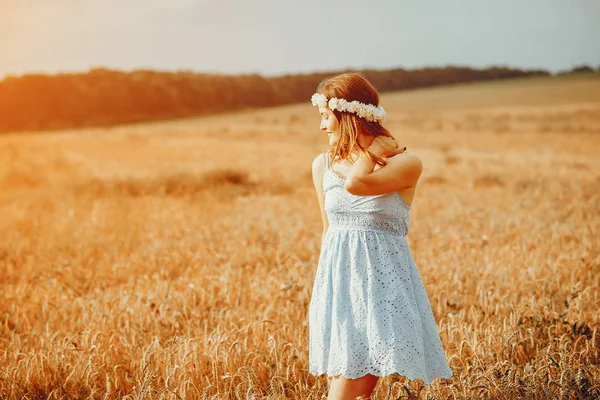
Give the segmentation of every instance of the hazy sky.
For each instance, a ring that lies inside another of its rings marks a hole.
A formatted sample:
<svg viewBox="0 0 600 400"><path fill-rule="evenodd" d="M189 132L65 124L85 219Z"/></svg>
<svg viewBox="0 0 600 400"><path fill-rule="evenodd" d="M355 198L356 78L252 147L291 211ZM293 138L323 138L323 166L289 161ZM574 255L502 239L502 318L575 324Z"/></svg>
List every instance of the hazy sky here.
<svg viewBox="0 0 600 400"><path fill-rule="evenodd" d="M374 68L464 65L479 67L498 65L526 68L539 68L555 71L585 63L600 68L600 0L349 0L345 1L221 0L0 0L0 76L30 72L85 71L94 66L127 70L143 68L231 73L260 73L265 75L356 68Z"/></svg>

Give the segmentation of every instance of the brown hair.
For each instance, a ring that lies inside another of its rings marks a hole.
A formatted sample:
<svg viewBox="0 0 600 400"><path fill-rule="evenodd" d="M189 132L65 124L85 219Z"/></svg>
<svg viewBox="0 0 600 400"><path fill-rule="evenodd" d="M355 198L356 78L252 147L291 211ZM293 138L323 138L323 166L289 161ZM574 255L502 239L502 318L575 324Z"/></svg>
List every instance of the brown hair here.
<svg viewBox="0 0 600 400"><path fill-rule="evenodd" d="M373 161L381 166L386 165L386 160L371 153L360 145L357 140L359 132L376 137L381 136L393 137L389 131L378 122L372 122L358 116L357 114L332 110L339 123L340 129L340 137L335 147L329 150L330 160L352 160L350 157L352 152L357 150L363 153ZM325 95L328 99L335 98L345 99L349 102L356 101L366 104L379 105L379 95L371 83L362 75L358 73L345 73L324 80L317 86L317 92Z"/></svg>

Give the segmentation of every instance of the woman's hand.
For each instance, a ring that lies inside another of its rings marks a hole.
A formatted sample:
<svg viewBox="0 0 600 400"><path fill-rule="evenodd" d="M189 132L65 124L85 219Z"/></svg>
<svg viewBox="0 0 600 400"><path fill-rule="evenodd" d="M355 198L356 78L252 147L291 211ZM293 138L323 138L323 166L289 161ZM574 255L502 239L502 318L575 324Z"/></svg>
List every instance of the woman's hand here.
<svg viewBox="0 0 600 400"><path fill-rule="evenodd" d="M400 147L397 142L393 137L383 136L378 136L377 138L376 136L367 150L371 153L379 157L386 158L392 157L397 154L403 153L406 149L405 147Z"/></svg>

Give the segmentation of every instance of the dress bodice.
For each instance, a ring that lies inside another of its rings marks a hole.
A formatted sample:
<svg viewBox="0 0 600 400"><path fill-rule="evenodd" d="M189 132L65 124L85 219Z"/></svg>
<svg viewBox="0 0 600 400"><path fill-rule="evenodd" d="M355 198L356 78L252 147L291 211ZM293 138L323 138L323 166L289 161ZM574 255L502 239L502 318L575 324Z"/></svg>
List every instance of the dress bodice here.
<svg viewBox="0 0 600 400"><path fill-rule="evenodd" d="M409 212L410 208L399 194L395 192L387 194L371 196L357 196L346 191L344 187L344 180L326 165L323 181L323 189L325 197L325 208L330 228L339 228L369 230L379 230L388 231L399 235L406 236L410 227Z"/></svg>

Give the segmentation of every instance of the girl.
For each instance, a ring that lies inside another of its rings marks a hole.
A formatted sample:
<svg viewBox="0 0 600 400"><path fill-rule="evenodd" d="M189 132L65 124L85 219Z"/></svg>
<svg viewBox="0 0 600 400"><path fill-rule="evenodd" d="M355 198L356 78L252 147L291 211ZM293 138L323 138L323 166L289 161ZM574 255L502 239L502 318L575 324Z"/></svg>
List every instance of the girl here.
<svg viewBox="0 0 600 400"><path fill-rule="evenodd" d="M369 397L379 378L396 372L411 379L421 378L426 385L438 377L449 378L452 374L447 364L428 298L405 238L409 228L409 211L422 168L419 158L405 152L381 124L386 112L379 106L379 94L364 77L355 73L347 73L322 81L312 99L313 105L318 106L321 117L321 129L329 138L329 150L315 158L312 166L313 178L323 221L322 245L309 310L309 361L311 375L327 374L330 382L328 399L354 399L361 396Z"/></svg>

